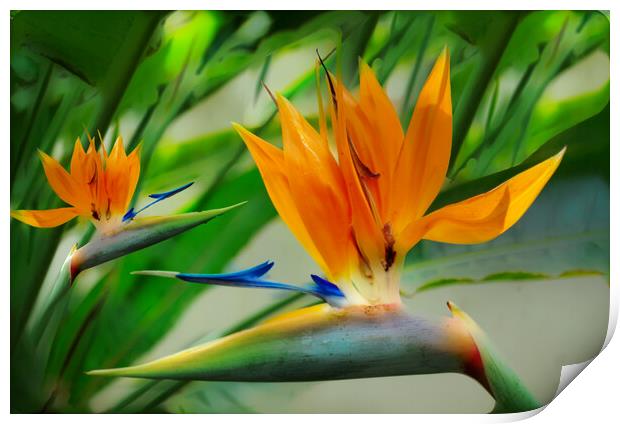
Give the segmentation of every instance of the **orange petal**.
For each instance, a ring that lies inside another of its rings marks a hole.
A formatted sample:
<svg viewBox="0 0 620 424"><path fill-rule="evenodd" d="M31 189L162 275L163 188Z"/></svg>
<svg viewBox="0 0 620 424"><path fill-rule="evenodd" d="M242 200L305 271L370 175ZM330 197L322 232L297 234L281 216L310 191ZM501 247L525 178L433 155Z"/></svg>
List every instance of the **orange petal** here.
<svg viewBox="0 0 620 424"><path fill-rule="evenodd" d="M92 155L85 153L80 138L77 138L75 143L70 165L71 176L80 187L81 195L82 199L80 205L76 205L79 209L81 213L86 215L91 213L92 205L94 201L91 197L91 191L89 187L89 183L94 180L97 171L95 162L92 158Z"/></svg>
<svg viewBox="0 0 620 424"><path fill-rule="evenodd" d="M141 166L140 161L142 146L142 142L140 142L129 155L127 158L128 163L127 178L126 185L127 183L127 190L125 202L125 208L126 210L133 197L139 179Z"/></svg>
<svg viewBox="0 0 620 424"><path fill-rule="evenodd" d="M126 210L133 194L139 175L139 157L138 153L132 154L130 158L126 155L122 138L118 137L109 155L106 160L105 175L105 180L106 192L110 203L109 207L112 214L123 214Z"/></svg>
<svg viewBox="0 0 620 424"><path fill-rule="evenodd" d="M466 244L482 243L496 237L504 231L507 213L510 207L511 197L510 190L502 185L489 192L443 208L432 213L420 221L424 230L415 237L421 237L425 239L449 243ZM403 241L411 243L411 238L407 239L407 231L403 236ZM413 241L417 241L414 236Z"/></svg>
<svg viewBox="0 0 620 424"><path fill-rule="evenodd" d="M339 276L348 269L348 258L346 253L350 247L350 210L346 187L340 169L326 142L292 105L292 104L279 95L277 99L279 109L283 136L285 172L287 173L291 194L303 222L326 263L330 277Z"/></svg>
<svg viewBox="0 0 620 424"><path fill-rule="evenodd" d="M351 143L350 152L355 155L355 161L376 177L364 180L364 188L372 197L376 214L381 222L388 221L387 211L389 206L391 178L397 154L391 159L386 150L386 144L391 144L378 128L383 127L383 122L379 122L381 113L375 110L377 105L385 103L373 98L373 94L369 94L368 84L374 87L379 83L370 84L366 81L363 95L365 100L366 110L363 109L361 103L357 101L341 82L332 76L337 96L342 97L338 101L339 109L344 110L344 118L331 117L333 121L346 119L346 144ZM399 123L396 131L400 130L400 138L399 145L402 144L402 130ZM378 88L385 100L389 101L379 86ZM367 72L372 76L363 78L375 78L369 68Z"/></svg>
<svg viewBox="0 0 620 424"><path fill-rule="evenodd" d="M510 192L511 200L506 217L505 225L502 232L506 230L516 223L532 204L547 183L558 167L566 150L565 146L560 152L546 160L518 174L503 184L507 186Z"/></svg>
<svg viewBox="0 0 620 424"><path fill-rule="evenodd" d="M565 148L556 155L518 174L499 186L490 191L455 204L449 205L434 212L423 218L418 225L424 227L422 238L447 243L468 244L485 242L498 236L507 230L518 221L531 205L549 180L559 165L565 151ZM420 231L420 229L414 230L410 228L408 238L412 238L411 231Z"/></svg>
<svg viewBox="0 0 620 424"><path fill-rule="evenodd" d="M54 159L45 153L39 150L39 154L41 159L48 182L56 194L65 202L73 206L79 207L88 201L84 195L84 191L79 183Z"/></svg>
<svg viewBox="0 0 620 424"><path fill-rule="evenodd" d="M107 156L103 143L100 143L100 149L98 152L95 145L95 140L89 136L89 146L86 152L87 157L86 162L85 169L92 173L87 183L88 187L89 200L91 209L93 205L96 212L102 219L107 217L109 213L109 203L106 188L106 180L104 170L104 161Z"/></svg>
<svg viewBox="0 0 620 424"><path fill-rule="evenodd" d="M365 164L359 164L361 158L357 158L357 167L354 155L358 154L355 144L350 142L351 138L348 130L350 126L345 125L346 110L350 108L350 103L345 92L343 84L339 83L336 87L338 110L334 110L333 104L330 109L338 152L339 163L346 185L349 197L355 241L366 259L380 261L385 253L385 242L381 230L382 224L379 212L377 187L376 180L383 176L370 176Z"/></svg>
<svg viewBox="0 0 620 424"><path fill-rule="evenodd" d="M89 172L85 172L86 154L84 150L79 137L75 141L70 167L71 175L76 181L81 182L86 182L88 177Z"/></svg>
<svg viewBox="0 0 620 424"><path fill-rule="evenodd" d="M123 140L119 135L115 141L115 142L109 156L108 155L108 159L114 160L118 160L126 157ZM102 149L103 147L103 142L102 144Z"/></svg>
<svg viewBox="0 0 620 424"><path fill-rule="evenodd" d="M303 156L307 156L312 162L307 164L304 168L309 168L314 164L321 164L324 168L324 174L326 179L333 178L333 174L338 172L336 162L326 142L295 108L288 100L279 94L277 94L276 99L280 116L283 135L283 147L284 152L290 151L291 154L296 153Z"/></svg>
<svg viewBox="0 0 620 424"><path fill-rule="evenodd" d="M62 208L47 210L23 210L11 211L11 217L12 217L24 223L35 227L44 228L55 227L65 223L71 219L76 217L78 214L75 208L71 207L65 207L67 208Z"/></svg>
<svg viewBox="0 0 620 424"><path fill-rule="evenodd" d="M403 142L404 136L400 121L392 103L378 81L373 71L363 60L360 64L360 105L365 115L369 119L373 129L372 149L375 154L377 167L376 171L389 178L396 164Z"/></svg>
<svg viewBox="0 0 620 424"><path fill-rule="evenodd" d="M87 150L87 153L96 152L96 148L94 139L88 134L89 146Z"/></svg>
<svg viewBox="0 0 620 424"><path fill-rule="evenodd" d="M240 135L251 154L260 172L266 188L274 206L282 219L313 259L320 265L322 269L326 270L326 264L313 242L302 220L293 200L290 190L288 179L284 171L284 159L283 152L274 146L253 134L238 124L233 123L233 127Z"/></svg>
<svg viewBox="0 0 620 424"><path fill-rule="evenodd" d="M452 130L452 109L451 102L449 52L445 48L435 64L419 95L398 162L395 175L392 216L397 231L423 215L438 193L444 181L450 157Z"/></svg>

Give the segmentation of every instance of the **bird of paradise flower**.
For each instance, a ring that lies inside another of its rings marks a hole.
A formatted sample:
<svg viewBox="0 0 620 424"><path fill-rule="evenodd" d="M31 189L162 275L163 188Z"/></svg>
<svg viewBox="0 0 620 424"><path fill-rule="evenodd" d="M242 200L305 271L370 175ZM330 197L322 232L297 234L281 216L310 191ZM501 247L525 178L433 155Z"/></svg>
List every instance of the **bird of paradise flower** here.
<svg viewBox="0 0 620 424"><path fill-rule="evenodd" d="M95 140L89 136L89 147L85 152L79 137L75 142L68 173L56 159L39 150L39 155L49 184L58 197L71 206L45 210L15 210L10 212L12 217L28 225L40 228L47 228L59 226L79 216L89 220L97 229L97 238L72 254L71 273L73 279L80 271L108 260L161 241L209 220L228 209L156 218L134 219L140 212L190 187L193 182L163 193L151 194L152 201L137 211L129 207L137 185L140 173L140 159L141 143L128 156L125 150L122 137L118 137L108 155L102 140L99 151L95 145Z"/></svg>
<svg viewBox="0 0 620 424"><path fill-rule="evenodd" d="M496 411L531 410L539 405L512 371L499 360L480 328L453 303L448 303L454 317L437 324L408 314L400 303L399 278L407 252L421 239L460 244L484 243L507 231L528 209L558 167L565 150L519 174L490 191L427 213L444 182L450 159L452 124L449 55L446 48L437 60L420 93L409 127L404 133L394 108L370 67L361 62L359 100L346 90L342 82L327 74L331 98L328 109L337 155L330 148L326 115L319 93L319 131L315 130L286 98L275 96L282 127L283 150L276 147L234 123L256 163L270 197L281 218L324 272L324 277L312 274L313 286L300 287L263 278L273 265L272 261L232 274L194 274L146 270L138 273L181 279L190 282L245 287L258 287L301 291L318 297L326 303L282 315L256 327L140 366L90 372L95 375L242 381L294 381L351 378L439 372L462 372L478 380L497 400Z"/></svg>
<svg viewBox="0 0 620 424"><path fill-rule="evenodd" d="M11 210L12 217L33 227L46 228L59 226L78 216L89 220L97 230L92 240L78 249L77 245L73 247L58 273L50 295L41 302L43 306L33 314L32 323L34 338L45 328L57 302L67 293L78 274L84 270L162 241L202 224L236 206L214 210L157 217L136 218L139 212L190 187L192 182L166 192L148 195L152 201L137 211L129 207L137 185L140 173L140 144L127 156L121 137L117 137L109 156L101 140L99 151L95 145L95 141L89 134L89 147L85 152L79 137L75 142L68 173L58 161L40 150L39 154L47 180L54 192L71 206L45 210Z"/></svg>

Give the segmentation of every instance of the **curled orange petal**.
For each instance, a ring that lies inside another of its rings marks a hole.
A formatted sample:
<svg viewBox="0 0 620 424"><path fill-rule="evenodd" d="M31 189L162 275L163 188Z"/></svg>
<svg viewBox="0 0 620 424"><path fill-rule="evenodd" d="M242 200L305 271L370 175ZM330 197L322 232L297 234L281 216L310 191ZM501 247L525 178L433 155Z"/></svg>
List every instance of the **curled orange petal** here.
<svg viewBox="0 0 620 424"><path fill-rule="evenodd" d="M420 222L412 224L405 233L407 241L411 242L417 236L430 240L448 243L467 244L486 242L502 234L518 221L534 201L558 167L565 152L565 147L559 153L544 161L518 174L497 187L487 192L455 204L448 205L424 217Z"/></svg>
<svg viewBox="0 0 620 424"><path fill-rule="evenodd" d="M468 244L481 243L493 239L507 229L505 223L511 200L510 190L505 186L500 186L489 192L443 208L430 214L421 221L427 224L423 238L430 240L460 244Z"/></svg>

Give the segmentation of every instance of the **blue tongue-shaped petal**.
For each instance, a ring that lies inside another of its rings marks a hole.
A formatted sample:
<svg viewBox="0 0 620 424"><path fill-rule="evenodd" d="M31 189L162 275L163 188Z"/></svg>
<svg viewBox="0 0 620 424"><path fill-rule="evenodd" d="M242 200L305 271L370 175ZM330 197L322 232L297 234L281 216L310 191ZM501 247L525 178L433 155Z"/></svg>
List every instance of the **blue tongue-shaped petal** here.
<svg viewBox="0 0 620 424"><path fill-rule="evenodd" d="M191 182L172 190L166 192L160 193L151 194L147 196L155 200L149 203L137 211L134 211L133 207L129 209L123 217L122 221L125 222L134 218L138 214L148 208L161 201L173 196L182 191L190 187L195 182Z"/></svg>
<svg viewBox="0 0 620 424"><path fill-rule="evenodd" d="M323 300L333 306L339 307L343 306L346 302L344 295L337 286L330 282L315 275L312 275L312 279L316 283L307 287L302 287L284 283L266 280L261 278L274 266L274 262L270 261L266 262L248 269L232 273L216 274L196 274L161 271L137 271L132 274L159 276L179 279L187 282L234 287L243 287L262 288L286 290L300 292L315 296Z"/></svg>

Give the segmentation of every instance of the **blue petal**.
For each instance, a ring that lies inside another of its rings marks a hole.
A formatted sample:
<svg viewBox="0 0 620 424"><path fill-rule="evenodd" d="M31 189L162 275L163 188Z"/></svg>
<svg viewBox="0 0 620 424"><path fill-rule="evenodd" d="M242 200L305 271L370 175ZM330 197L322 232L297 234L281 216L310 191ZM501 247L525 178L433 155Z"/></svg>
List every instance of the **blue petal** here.
<svg viewBox="0 0 620 424"><path fill-rule="evenodd" d="M248 269L231 273L219 274L198 274L182 273L178 274L178 278L193 282L203 282L208 283L212 280L220 280L230 282L240 282L258 279L264 275L274 266L274 262L270 261L266 261L263 263Z"/></svg>
<svg viewBox="0 0 620 424"><path fill-rule="evenodd" d="M122 222L132 219L138 214L136 213L134 213L134 209L132 206L126 213L123 217Z"/></svg>
<svg viewBox="0 0 620 424"><path fill-rule="evenodd" d="M122 221L124 222L132 219L138 214L148 208L159 202L168 198L190 187L195 182L191 182L172 190L166 192L160 193L150 194L148 197L156 199L140 209L134 212L134 207L130 208L123 217Z"/></svg>
<svg viewBox="0 0 620 424"><path fill-rule="evenodd" d="M311 274L311 277L317 287L319 292L323 293L324 295L329 296L344 297L344 295L340 289L334 284L329 281L318 276L314 274Z"/></svg>
<svg viewBox="0 0 620 424"><path fill-rule="evenodd" d="M345 297L338 287L332 283L315 275L312 275L315 284L308 287L304 287L278 282L266 280L261 278L274 266L274 262L267 261L259 265L245 270L230 273L218 274L202 274L180 273L173 274L176 278L187 282L204 284L208 284L232 287L243 287L275 289L293 291L305 293L319 298L333 306L342 306L346 301Z"/></svg>
<svg viewBox="0 0 620 424"><path fill-rule="evenodd" d="M270 288L275 289L309 292L310 291L300 287L283 283L275 282L264 280L248 278L249 279L240 279L231 277L227 274L223 274L219 275L215 274L210 275L200 274L189 274L179 273L176 277L184 281L196 283L209 284L234 287Z"/></svg>
<svg viewBox="0 0 620 424"><path fill-rule="evenodd" d="M239 287L267 288L298 291L308 292L304 288L288 284L264 280L260 278L268 272L273 267L274 263L269 260L259 265L245 270L230 273L216 274L200 274L180 273L176 275L176 278L189 282L207 284L211 284L224 286Z"/></svg>
<svg viewBox="0 0 620 424"><path fill-rule="evenodd" d="M165 192L161 193L151 194L148 197L155 199L164 199L172 196L188 188L192 185L194 184L194 182L190 182L188 183L175 189Z"/></svg>

